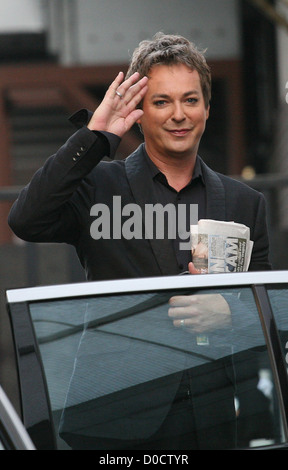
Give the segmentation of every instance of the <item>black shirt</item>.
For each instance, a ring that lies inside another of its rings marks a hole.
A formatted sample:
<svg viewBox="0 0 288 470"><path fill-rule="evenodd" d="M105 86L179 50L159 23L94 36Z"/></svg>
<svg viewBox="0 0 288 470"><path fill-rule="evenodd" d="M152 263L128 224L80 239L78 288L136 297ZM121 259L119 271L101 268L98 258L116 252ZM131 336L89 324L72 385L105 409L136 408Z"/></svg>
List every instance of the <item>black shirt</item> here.
<svg viewBox="0 0 288 470"><path fill-rule="evenodd" d="M165 175L159 170L145 152L149 175L153 180L157 202L164 206L170 203L176 206L176 219L181 221L183 224L176 227L176 238L172 241L177 259L178 265L180 271L186 271L189 263L192 259L191 251L189 242L190 238L190 224L196 224L199 219L206 218L206 201L205 182L202 173L200 161L197 157L192 179L185 187L178 192L174 188L170 186ZM190 204L194 204L198 206L198 217L191 220L190 213ZM180 204L185 207L186 217L178 217ZM182 246L186 246L185 250Z"/></svg>

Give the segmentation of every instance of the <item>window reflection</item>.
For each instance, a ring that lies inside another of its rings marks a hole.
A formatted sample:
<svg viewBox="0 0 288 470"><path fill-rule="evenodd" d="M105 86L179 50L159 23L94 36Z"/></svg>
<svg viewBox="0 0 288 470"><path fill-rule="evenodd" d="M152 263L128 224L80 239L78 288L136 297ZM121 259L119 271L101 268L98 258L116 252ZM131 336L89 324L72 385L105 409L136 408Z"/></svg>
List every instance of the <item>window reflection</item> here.
<svg viewBox="0 0 288 470"><path fill-rule="evenodd" d="M276 323L280 338L282 349L283 355L286 365L288 365L288 285L284 285L280 288L268 288L268 294L273 313Z"/></svg>
<svg viewBox="0 0 288 470"><path fill-rule="evenodd" d="M31 304L31 314L41 351L60 446L68 446L75 449L213 449L234 448L281 442L281 430L278 408L266 346L253 295L249 288L248 289L198 290L124 294ZM229 307L230 322L210 322L205 332L194 332L192 328L178 327L169 313L171 297L197 298L198 304L209 299L207 314L215 314L215 297L220 295Z"/></svg>

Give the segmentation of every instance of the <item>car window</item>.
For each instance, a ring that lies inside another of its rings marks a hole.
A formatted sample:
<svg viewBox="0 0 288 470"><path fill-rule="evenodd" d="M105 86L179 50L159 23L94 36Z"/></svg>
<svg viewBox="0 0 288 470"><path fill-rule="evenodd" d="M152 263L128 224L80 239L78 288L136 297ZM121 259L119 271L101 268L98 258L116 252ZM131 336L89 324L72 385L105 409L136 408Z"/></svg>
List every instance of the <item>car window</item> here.
<svg viewBox="0 0 288 470"><path fill-rule="evenodd" d="M273 312L279 334L282 352L285 363L288 365L288 285L284 285L278 288L272 287L267 289L268 294L270 302Z"/></svg>
<svg viewBox="0 0 288 470"><path fill-rule="evenodd" d="M62 449L148 449L151 442L162 430L168 416L183 406L187 423L192 426L195 438L191 447L198 449L241 448L283 443L281 419L268 352L252 290L246 288L169 290L149 293L145 292L37 302L30 303L30 313L38 341L47 381L58 448ZM207 330L195 333L186 322L200 308L207 313ZM184 304L186 325L173 324L173 319L180 320L177 315L183 315ZM171 433L171 449L177 450L177 445L172 442L174 429ZM171 310L171 304L179 311ZM168 426L165 430L169 439Z"/></svg>

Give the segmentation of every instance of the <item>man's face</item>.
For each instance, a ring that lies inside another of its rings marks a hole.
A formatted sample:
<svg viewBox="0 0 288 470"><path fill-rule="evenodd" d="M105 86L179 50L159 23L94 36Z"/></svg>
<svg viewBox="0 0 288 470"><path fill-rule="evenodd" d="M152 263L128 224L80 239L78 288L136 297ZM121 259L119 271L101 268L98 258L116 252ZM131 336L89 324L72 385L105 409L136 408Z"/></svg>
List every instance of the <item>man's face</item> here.
<svg viewBox="0 0 288 470"><path fill-rule="evenodd" d="M169 158L195 158L197 153L201 137L204 131L209 112L205 105L198 72L189 68L183 64L170 65L172 66L161 65L153 66L149 73L148 89L143 101L143 109L144 113L139 122L141 125L145 140L146 149L150 157L158 159Z"/></svg>

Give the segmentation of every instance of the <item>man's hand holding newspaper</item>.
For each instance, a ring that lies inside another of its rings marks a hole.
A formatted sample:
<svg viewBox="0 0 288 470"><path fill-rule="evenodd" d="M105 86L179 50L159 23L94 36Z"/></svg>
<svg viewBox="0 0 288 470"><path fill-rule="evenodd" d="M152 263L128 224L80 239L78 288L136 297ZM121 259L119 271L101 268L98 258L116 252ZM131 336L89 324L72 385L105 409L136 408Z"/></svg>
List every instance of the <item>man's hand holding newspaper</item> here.
<svg viewBox="0 0 288 470"><path fill-rule="evenodd" d="M220 221L205 219L200 219L197 225L190 226L191 232L191 238L193 262L194 266L201 273L226 273L247 271L249 266L253 246L253 242L250 239L250 229L242 224L231 222Z"/></svg>
<svg viewBox="0 0 288 470"><path fill-rule="evenodd" d="M200 219L197 225L191 226L191 235L192 255L193 263L189 264L189 274L224 273L247 271L249 266L253 246L253 242L250 239L250 229L243 224L205 219ZM184 327L188 332L196 334L197 345L209 345L209 337L206 332L225 327L231 324L231 314L229 306L225 299L219 294L198 294L189 296L175 296L170 299L169 317L173 318L173 323L175 327ZM198 333L202 333L201 337Z"/></svg>

